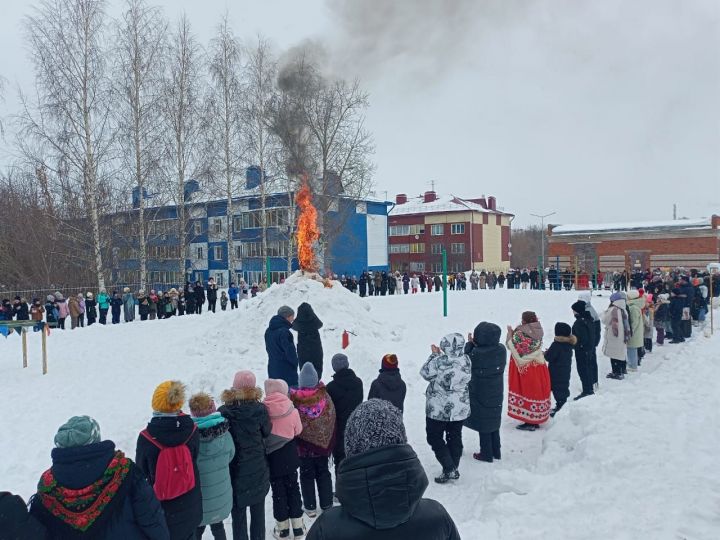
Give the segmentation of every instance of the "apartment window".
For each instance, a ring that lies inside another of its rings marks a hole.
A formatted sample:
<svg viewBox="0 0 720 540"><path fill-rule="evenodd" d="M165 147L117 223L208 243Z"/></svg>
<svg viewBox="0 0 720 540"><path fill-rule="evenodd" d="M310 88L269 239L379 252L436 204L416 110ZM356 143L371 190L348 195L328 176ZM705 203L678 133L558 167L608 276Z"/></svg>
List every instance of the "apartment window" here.
<svg viewBox="0 0 720 540"><path fill-rule="evenodd" d="M214 260L219 261L223 259L223 253L222 246L215 246L213 249L214 256Z"/></svg>
<svg viewBox="0 0 720 540"><path fill-rule="evenodd" d="M248 242L243 244L243 252L244 256L249 258L258 257L262 257L262 243L258 242Z"/></svg>
<svg viewBox="0 0 720 540"><path fill-rule="evenodd" d="M451 234L455 235L464 234L465 232L465 224L463 223L453 223L455 224L451 224Z"/></svg>
<svg viewBox="0 0 720 540"><path fill-rule="evenodd" d="M203 224L201 220L197 220L193 222L194 226L194 233L197 237L197 235L201 235L203 231Z"/></svg>
<svg viewBox="0 0 720 540"><path fill-rule="evenodd" d="M390 244L389 247L389 252L397 254L398 253L410 253L410 245L408 244Z"/></svg>
<svg viewBox="0 0 720 540"><path fill-rule="evenodd" d="M213 230L215 234L221 234L222 232L222 219L220 218L214 218L213 221Z"/></svg>
<svg viewBox="0 0 720 540"><path fill-rule="evenodd" d="M198 247L197 250L197 259L201 260L204 258L204 254L203 247Z"/></svg>
<svg viewBox="0 0 720 540"><path fill-rule="evenodd" d="M410 271L417 272L424 272L425 270L425 263L423 262L411 262L410 261L409 266Z"/></svg>
<svg viewBox="0 0 720 540"><path fill-rule="evenodd" d="M233 232L237 232L241 231L242 227L242 217L240 216L234 216L233 219Z"/></svg>
<svg viewBox="0 0 720 540"><path fill-rule="evenodd" d="M437 243L431 245L431 253L434 255L438 255L442 254L443 248L443 244L439 244Z"/></svg>
<svg viewBox="0 0 720 540"><path fill-rule="evenodd" d="M412 243L414 244L410 244L410 253L424 253L425 251L425 244L423 243Z"/></svg>
<svg viewBox="0 0 720 540"><path fill-rule="evenodd" d="M465 244L463 243L452 243L451 246L451 253L454 254L464 254L465 252Z"/></svg>
<svg viewBox="0 0 720 540"><path fill-rule="evenodd" d="M464 271L463 264L461 263L455 263L451 266L450 270L451 272L456 273L462 272Z"/></svg>
<svg viewBox="0 0 720 540"><path fill-rule="evenodd" d="M442 224L435 224L431 225L431 235L434 236L442 236L444 233L444 225Z"/></svg>
<svg viewBox="0 0 720 540"><path fill-rule="evenodd" d="M432 272L437 274L442 273L442 263L433 263L432 262L431 267Z"/></svg>
<svg viewBox="0 0 720 540"><path fill-rule="evenodd" d="M223 287L225 286L224 279L224 273L222 272L217 272L215 275L215 281L217 286L219 287Z"/></svg>
<svg viewBox="0 0 720 540"><path fill-rule="evenodd" d="M389 227L389 236L408 236L424 234L425 232L425 227L422 223L417 225L398 225Z"/></svg>
<svg viewBox="0 0 720 540"><path fill-rule="evenodd" d="M243 255L242 250L242 245L236 245L235 248L235 258L238 259L242 259Z"/></svg>

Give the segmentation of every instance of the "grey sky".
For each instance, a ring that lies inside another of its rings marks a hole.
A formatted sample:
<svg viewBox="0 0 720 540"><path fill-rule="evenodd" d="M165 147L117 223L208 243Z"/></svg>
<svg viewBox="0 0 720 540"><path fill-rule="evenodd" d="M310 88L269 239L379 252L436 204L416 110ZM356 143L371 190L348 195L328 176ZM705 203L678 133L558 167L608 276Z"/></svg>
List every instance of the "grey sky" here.
<svg viewBox="0 0 720 540"><path fill-rule="evenodd" d="M266 0L262 2L209 0L157 0L171 19L186 11L202 42L207 43L219 18L228 6L237 32L248 41L258 32L267 35L281 51L307 38L324 42L334 69L346 76L361 76L372 97L367 124L376 137L377 192L419 194L435 182L437 191L462 196L496 195L499 205L518 215L516 225L536 222L529 214L556 211L553 223L619 221L670 218L674 201L681 216L698 217L720 212L720 3L714 0L418 0ZM0 74L11 82L4 113L15 108L14 85L31 88L32 74L21 37L21 21L34 2L0 0ZM112 15L119 12L120 0L109 0Z"/></svg>

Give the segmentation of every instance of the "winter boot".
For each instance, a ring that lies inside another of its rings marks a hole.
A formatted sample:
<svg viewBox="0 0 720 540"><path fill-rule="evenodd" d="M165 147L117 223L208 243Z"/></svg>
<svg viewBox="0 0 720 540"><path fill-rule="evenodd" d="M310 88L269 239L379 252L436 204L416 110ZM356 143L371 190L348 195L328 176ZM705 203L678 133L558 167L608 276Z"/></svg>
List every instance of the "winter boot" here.
<svg viewBox="0 0 720 540"><path fill-rule="evenodd" d="M442 474L434 479L436 483L440 484L444 484L452 480L452 472L443 472Z"/></svg>
<svg viewBox="0 0 720 540"><path fill-rule="evenodd" d="M526 431L535 431L538 427L536 424L524 423L517 426L516 429Z"/></svg>
<svg viewBox="0 0 720 540"><path fill-rule="evenodd" d="M309 509L305 508L304 511L307 516L312 519L317 517L318 514L316 509Z"/></svg>
<svg viewBox="0 0 720 540"><path fill-rule="evenodd" d="M485 456L478 452L479 453L473 453L473 458L478 461L484 461L482 462L492 463L493 461L493 457L491 456Z"/></svg>
<svg viewBox="0 0 720 540"><path fill-rule="evenodd" d="M302 516L299 518L292 518L291 520L293 532L293 536L296 540L305 538L306 530Z"/></svg>
<svg viewBox="0 0 720 540"><path fill-rule="evenodd" d="M456 467L450 474L452 480L457 480L460 478L460 474L458 469Z"/></svg>
<svg viewBox="0 0 720 540"><path fill-rule="evenodd" d="M281 522L277 521L273 531L273 537L277 539L283 539L290 538L290 520L286 520Z"/></svg>

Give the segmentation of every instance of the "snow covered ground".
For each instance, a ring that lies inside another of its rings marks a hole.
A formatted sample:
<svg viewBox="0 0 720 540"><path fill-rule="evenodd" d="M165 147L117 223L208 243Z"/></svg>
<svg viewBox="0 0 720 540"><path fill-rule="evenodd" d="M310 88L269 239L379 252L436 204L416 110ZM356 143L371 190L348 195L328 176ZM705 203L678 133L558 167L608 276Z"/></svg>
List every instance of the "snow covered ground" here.
<svg viewBox="0 0 720 540"><path fill-rule="evenodd" d="M104 327L99 325L75 331L54 331L49 338L49 374L41 376L39 334L29 334L30 367L22 370L20 342L15 335L0 341L0 374L4 411L0 421L0 488L30 497L41 473L48 465L55 429L72 415L89 414L99 421L103 435L133 456L137 434L149 419L152 389L164 379L181 379L191 391L206 390L218 397L238 369L252 369L261 382L267 374L263 335L267 321L282 303L295 307L308 300L324 323L325 379L332 375L328 359L340 349L342 330L354 332L347 355L368 390L385 352L396 352L408 390L405 411L408 435L430 477L440 472L424 433L424 381L417 375L421 363L444 334L455 330L465 335L484 319L500 325L517 324L522 310L535 310L546 330L548 347L555 321L572 322L571 305L577 294L564 292L507 290L450 292L449 316L444 320L440 293L360 299L338 286L327 290L319 283L305 280L273 287L261 297L242 303L240 310ZM473 461L471 455L478 447L475 432L465 430L461 478L455 485L431 485L426 494L446 505L465 539L522 539L546 537L576 539L720 539L720 430L716 415L720 408L720 331L711 340L696 333L688 344L659 347L646 357L640 372L618 382L604 379L610 362L600 354L600 394L568 405L539 431L531 433L514 430L516 423L505 416L502 429L503 460L490 465ZM598 312L607 306L607 297L592 300ZM268 528L272 524L271 498L266 499ZM572 395L579 393L579 381L573 372Z"/></svg>

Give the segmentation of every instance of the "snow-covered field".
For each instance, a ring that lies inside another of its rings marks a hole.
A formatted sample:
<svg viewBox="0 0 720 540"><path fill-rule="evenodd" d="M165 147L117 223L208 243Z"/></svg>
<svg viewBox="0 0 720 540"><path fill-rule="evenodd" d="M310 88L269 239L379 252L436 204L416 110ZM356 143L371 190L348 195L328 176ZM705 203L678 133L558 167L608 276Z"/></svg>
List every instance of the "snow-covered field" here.
<svg viewBox="0 0 720 540"><path fill-rule="evenodd" d="M207 390L217 397L239 369L253 369L260 382L267 376L263 332L270 317L282 303L295 307L308 300L325 324L322 333L325 355L325 379L331 375L330 356L339 351L343 329L354 332L347 355L368 389L384 353L396 352L408 390L405 416L409 438L430 477L440 472L424 433L424 384L417 371L443 334L456 330L465 335L482 319L504 326L518 323L522 310L535 310L546 330L546 347L550 342L555 321L573 322L570 306L577 298L576 293L510 290L450 292L449 317L443 319L440 293L360 299L339 287L324 289L321 283L306 280L273 287L261 297L242 303L239 310L104 327L99 325L75 331L54 331L49 338L49 374L41 376L39 334L29 334L30 367L22 370L20 344L16 335L0 341L0 375L4 411L0 419L0 488L30 497L41 472L49 466L53 437L58 426L73 415L88 414L99 420L103 435L133 456L137 434L151 416L150 397L159 381L180 378L192 391ZM659 347L645 358L641 371L620 382L604 379L610 361L600 355L600 394L594 397L570 403L551 421L534 434L515 430L516 422L505 417L502 429L503 460L492 465L473 461L471 454L478 449L476 432L465 430L461 479L453 485L431 485L426 496L440 500L452 514L464 539L523 539L544 537L574 539L720 539L720 427L716 415L720 408L720 331L711 340L697 333L688 344ZM598 312L607 307L607 297L592 300ZM266 501L268 530L272 523L271 498ZM579 380L574 372L571 393L579 394Z"/></svg>

